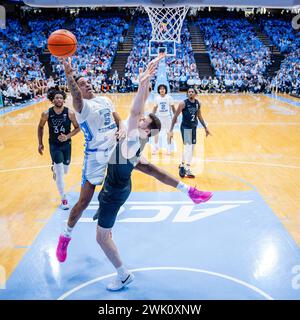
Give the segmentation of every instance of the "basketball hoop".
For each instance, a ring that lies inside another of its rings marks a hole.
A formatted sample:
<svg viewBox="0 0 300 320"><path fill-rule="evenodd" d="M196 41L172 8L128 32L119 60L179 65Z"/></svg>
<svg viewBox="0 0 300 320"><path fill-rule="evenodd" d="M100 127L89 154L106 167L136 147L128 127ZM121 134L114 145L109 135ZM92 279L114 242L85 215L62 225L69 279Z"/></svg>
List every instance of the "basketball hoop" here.
<svg viewBox="0 0 300 320"><path fill-rule="evenodd" d="M180 38L183 22L187 13L189 8L188 6L172 7L166 7L168 6L160 7L153 7L145 6L145 9L148 14L152 27L152 38L151 40L159 42L168 41L173 41L180 44Z"/></svg>
<svg viewBox="0 0 300 320"><path fill-rule="evenodd" d="M160 7L153 7L145 6L145 9L149 17L152 27L152 36L149 42L149 55L154 56L158 55L159 51L165 48L166 56L176 56L176 44L181 42L180 35L181 37L181 31L185 17L189 9L189 6L171 7L166 6ZM172 47L171 51L168 50Z"/></svg>

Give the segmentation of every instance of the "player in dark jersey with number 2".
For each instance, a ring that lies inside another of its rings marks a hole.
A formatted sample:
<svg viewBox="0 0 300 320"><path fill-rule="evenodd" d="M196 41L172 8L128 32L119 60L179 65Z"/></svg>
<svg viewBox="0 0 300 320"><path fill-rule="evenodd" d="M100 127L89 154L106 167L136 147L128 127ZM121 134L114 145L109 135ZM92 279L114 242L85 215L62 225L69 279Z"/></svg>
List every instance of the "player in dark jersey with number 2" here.
<svg viewBox="0 0 300 320"><path fill-rule="evenodd" d="M170 130L170 137L174 136L173 135L173 130L178 117L182 112L182 122L180 128L184 146L183 151L182 158L182 162L179 166L179 173L180 177L196 178L192 172L190 167L192 159L195 143L196 145L196 132L198 123L198 119L206 131L206 138L210 133L202 117L200 109L200 102L196 98L197 93L195 88L191 87L187 91L188 97L186 100L180 102L175 114L174 114Z"/></svg>

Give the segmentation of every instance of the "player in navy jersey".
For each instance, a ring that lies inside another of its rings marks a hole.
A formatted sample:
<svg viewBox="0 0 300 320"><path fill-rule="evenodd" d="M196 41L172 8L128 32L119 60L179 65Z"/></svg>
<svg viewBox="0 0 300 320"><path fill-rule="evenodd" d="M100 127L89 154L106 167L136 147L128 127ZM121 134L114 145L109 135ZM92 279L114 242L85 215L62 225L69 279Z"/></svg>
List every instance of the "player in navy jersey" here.
<svg viewBox="0 0 300 320"><path fill-rule="evenodd" d="M201 108L200 102L196 98L197 93L195 88L191 87L187 91L188 98L185 100L180 102L175 114L172 120L170 131L170 136L173 137L173 130L178 117L182 112L182 120L180 128L184 146L183 151L182 158L182 162L179 166L179 173L180 177L196 178L192 172L190 167L192 160L193 153L196 142L198 119L206 131L206 138L210 133L202 117L200 108Z"/></svg>
<svg viewBox="0 0 300 320"><path fill-rule="evenodd" d="M61 198L61 208L65 210L69 208L64 189L64 174L67 174L71 160L71 137L78 133L80 130L79 126L75 118L75 113L63 105L67 95L62 91L53 89L48 92L48 99L54 104L48 110L42 113L38 128L38 151L42 156L44 151L43 138L44 127L47 121L48 122L49 132L49 144L52 163L53 177L56 182ZM71 123L74 127L75 130L71 131Z"/></svg>
<svg viewBox="0 0 300 320"><path fill-rule="evenodd" d="M86 138L95 136L100 137L93 142L93 139L87 139L88 148L87 153L87 163L90 163L87 171L87 177L85 183L92 192L88 198L83 188L80 195L85 194L82 201L78 200L80 205L84 200L84 208L80 209L77 204L71 211L67 227L60 236L56 251L57 260L61 262L66 261L68 248L71 238L71 233L77 222L81 218L82 210L89 204L95 188L90 188L90 180L94 182L104 180L106 167L108 167L107 176L104 183L102 195L103 204L95 219L98 219L98 215L108 214L109 216L105 223L101 224L101 238L107 243L109 232L103 229L111 227L115 220L115 215L118 211L121 204L125 202L131 190L130 184L131 171L135 169L154 177L158 180L183 192L195 203L201 203L209 200L212 195L210 192L204 192L184 184L171 176L161 169L151 164L145 160L140 161L139 154L143 145L138 138L139 134L133 132L133 138L131 135L133 130L129 130L132 126L131 121L136 126L136 117L132 117L136 110L132 107L128 123L128 128L123 123L124 135L127 132L128 139L128 148L131 153L130 159L135 161L127 163L126 159L121 157L121 166L115 167L113 160L121 147L120 142L102 138L103 131L103 126L106 122L106 118L110 119L111 117L103 117L103 122L101 116L108 113L110 105L104 97L95 97L88 101L84 101L80 115L76 112L76 116L85 133ZM149 82L144 85L142 81L143 94L141 99L141 89L139 89L134 101L135 108L139 108L139 125L135 132L142 131L148 142L148 133L153 129L158 127L157 123L159 120L154 114L144 117L140 108L144 109L144 104L149 93ZM99 149L102 150L101 145L113 142L113 148L109 148L110 152L104 155L106 157L94 158L92 148L97 150L94 143L100 144ZM91 93L91 85L83 79L78 81L84 91ZM106 133L111 136L111 130L115 130L116 126L107 123L105 128L107 128ZM74 93L73 99L81 104L81 96ZM75 87L75 79L70 79L71 85ZM86 123L88 119L89 125L83 127L80 123ZM122 141L122 136L118 135L118 140ZM151 65L158 63L155 59ZM85 122L80 119L85 116ZM127 145L122 143L123 149ZM123 270L117 267L118 271ZM101 112L104 108L105 113ZM104 212L106 209L111 211ZM71 222L72 226L68 224Z"/></svg>
<svg viewBox="0 0 300 320"><path fill-rule="evenodd" d="M134 276L123 264L116 245L112 238L112 230L119 210L126 201L130 194L131 190L131 177L132 171L136 168L141 171L148 174L156 172L156 178L165 183L181 189L188 194L193 201L197 198L198 203L207 201L212 197L212 192L203 192L187 186L174 179L169 175L150 165L148 161L141 156L143 150L150 137L157 135L161 128L161 123L158 117L151 113L144 117L144 106L149 92L148 90L150 78L155 72L157 64L163 57L163 55L150 62L145 72L140 75L139 87L130 111L127 128L127 138L119 141L109 162L106 176L103 187L98 197L99 203L99 208L96 215L98 217L97 240L100 246L117 271L117 276L112 282L108 284L107 289L112 291L116 291L121 289L134 280Z"/></svg>

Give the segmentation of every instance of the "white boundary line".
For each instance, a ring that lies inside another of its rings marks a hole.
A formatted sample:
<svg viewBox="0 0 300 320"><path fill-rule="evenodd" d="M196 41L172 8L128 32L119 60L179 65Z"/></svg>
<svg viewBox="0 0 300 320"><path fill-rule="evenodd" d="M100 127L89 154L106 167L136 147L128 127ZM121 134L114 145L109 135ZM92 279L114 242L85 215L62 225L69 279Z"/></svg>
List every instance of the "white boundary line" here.
<svg viewBox="0 0 300 320"><path fill-rule="evenodd" d="M215 159L212 159L208 160L198 160L200 163L200 161L208 163L218 163L239 164L263 166L272 167L284 168L295 169L300 169L300 166L290 165L272 163L262 162L239 161L231 160L225 160L219 159L221 160ZM9 169L2 169L0 170L0 174L3 173L13 172L18 171L36 169L50 168L52 166L50 165L44 165L42 166L24 167ZM73 165L82 165L82 162L72 162Z"/></svg>
<svg viewBox="0 0 300 320"><path fill-rule="evenodd" d="M148 267L144 268L133 269L129 271L134 272L150 271L157 270L166 270L185 271L198 273L202 273L221 278L234 282L243 286L259 294L268 300L273 300L275 299L260 289L246 282L236 278L223 274L206 270L193 268L175 267ZM59 297L57 300L63 300L69 296L85 287L108 278L112 277L116 275L116 273L112 273L104 276L102 276L86 282L68 291Z"/></svg>

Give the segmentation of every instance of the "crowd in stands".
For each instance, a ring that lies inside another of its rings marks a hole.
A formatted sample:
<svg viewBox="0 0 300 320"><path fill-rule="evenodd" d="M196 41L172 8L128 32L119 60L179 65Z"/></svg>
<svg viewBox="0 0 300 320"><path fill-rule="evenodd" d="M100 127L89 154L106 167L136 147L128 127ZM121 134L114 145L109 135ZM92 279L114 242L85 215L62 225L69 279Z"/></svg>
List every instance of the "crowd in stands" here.
<svg viewBox="0 0 300 320"><path fill-rule="evenodd" d="M261 43L256 34L253 26L246 19L242 18L237 19L231 18L219 19L221 18L201 18L197 23L204 37L205 44L210 56L211 64L215 71L216 78L203 79L204 83L200 86L202 90L210 92L242 92L246 91L256 93L269 90L268 82L265 78L266 68L271 62L271 53L269 49Z"/></svg>
<svg viewBox="0 0 300 320"><path fill-rule="evenodd" d="M66 89L66 81L62 65L55 56L51 56L51 61L55 77L46 79L44 68L39 59L39 55L46 46L49 34L55 30L64 28L66 21L64 18L49 20L49 21L36 18L29 22L25 29L17 19L7 20L7 29L0 29L0 92L6 105L22 103L27 100L36 99L45 95L49 88L56 86ZM69 29L76 35L78 42L78 48L76 54L72 57L74 68L78 73L89 76L96 88L105 91L107 76L109 70L117 49L119 40L122 36L123 30L129 27L124 20L118 17L112 17L110 18L75 18L69 24Z"/></svg>
<svg viewBox="0 0 300 320"><path fill-rule="evenodd" d="M39 55L47 41L47 30L54 30L62 26L64 22L63 19L51 21L41 21L41 20L29 22L27 31L26 32L18 19L8 19L6 29L0 29L0 92L6 105L15 104L19 104L32 99L42 97L48 91L48 86L44 68L39 59Z"/></svg>
<svg viewBox="0 0 300 320"><path fill-rule="evenodd" d="M291 93L295 94L300 96L300 38L299 34L292 27L290 21L274 19L271 20L261 19L260 24L261 27L269 37L272 41L275 46L279 49L281 53L285 55L285 59L282 61L280 69L275 76L274 81L280 92Z"/></svg>
<svg viewBox="0 0 300 320"><path fill-rule="evenodd" d="M151 38L151 25L148 17L140 15L134 19L134 30L133 46L126 65L124 77L120 77L111 67L119 45L124 42L129 25L123 17L112 15L105 17L82 16L73 17L61 15L54 18L48 19L44 16L35 15L25 23L19 19L8 19L6 29L0 29L0 93L6 105L15 104L45 96L49 88L57 86L67 90L66 81L62 65L55 57L51 57L52 72L53 76L47 78L45 69L39 58L46 46L48 37L51 32L65 27L74 33L78 41L78 48L76 53L72 58L74 69L79 73L89 77L96 92L129 92L137 90L139 69L145 68L151 58L149 54L149 42ZM285 57L278 72L273 79L267 77L267 70L271 63L271 52L259 39L253 24L243 17L234 18L230 17L218 18L214 17L194 18L194 24L199 27L204 39L214 72L214 77L202 77L198 72L195 61L188 25L184 22L181 34L181 43L176 45L176 56L166 57L166 68L171 91L185 90L189 86L196 86L200 92L233 93L238 92L269 93L277 89L281 92L300 94L300 38L292 28L290 21L275 19L260 19L258 24Z"/></svg>

